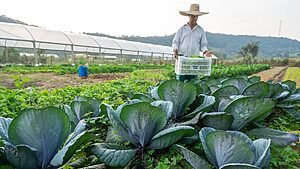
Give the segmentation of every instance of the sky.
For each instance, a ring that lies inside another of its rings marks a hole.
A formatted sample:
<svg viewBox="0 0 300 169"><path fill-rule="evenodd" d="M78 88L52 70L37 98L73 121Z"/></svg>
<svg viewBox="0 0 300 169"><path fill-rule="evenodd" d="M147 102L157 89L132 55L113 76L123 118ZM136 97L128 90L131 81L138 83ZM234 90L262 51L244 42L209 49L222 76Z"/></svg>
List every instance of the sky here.
<svg viewBox="0 0 300 169"><path fill-rule="evenodd" d="M178 11L184 11L189 10L190 4L195 3L200 4L200 11L208 12L210 14L198 17L198 24L203 27L205 31L215 33L220 33L236 35L250 35L280 37L285 37L300 40L300 0L83 0L0 0L0 15L4 15L22 21L26 23L40 26L47 29L79 33L86 32L96 32L108 34L115 36L127 35L146 36L160 36L173 34L184 24L188 21L188 17L180 15Z"/></svg>

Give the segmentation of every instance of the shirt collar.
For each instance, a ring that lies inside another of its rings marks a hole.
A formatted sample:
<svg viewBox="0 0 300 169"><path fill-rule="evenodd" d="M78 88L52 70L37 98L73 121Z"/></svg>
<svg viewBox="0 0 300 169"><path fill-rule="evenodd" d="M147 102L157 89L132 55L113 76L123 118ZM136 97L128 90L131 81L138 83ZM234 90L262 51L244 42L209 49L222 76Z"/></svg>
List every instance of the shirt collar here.
<svg viewBox="0 0 300 169"><path fill-rule="evenodd" d="M190 25L187 23L183 25L186 27L189 27L190 29ZM193 29L193 30L197 28L198 27L200 27L197 23L194 28Z"/></svg>

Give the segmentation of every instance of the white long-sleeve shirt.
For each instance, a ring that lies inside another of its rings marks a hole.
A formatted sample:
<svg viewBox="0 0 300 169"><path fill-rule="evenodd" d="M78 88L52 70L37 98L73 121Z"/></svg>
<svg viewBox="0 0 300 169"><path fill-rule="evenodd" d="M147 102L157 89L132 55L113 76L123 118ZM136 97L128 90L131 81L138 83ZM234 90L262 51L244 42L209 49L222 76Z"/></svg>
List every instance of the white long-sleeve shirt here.
<svg viewBox="0 0 300 169"><path fill-rule="evenodd" d="M207 41L206 34L202 27L197 24L192 30L190 26L191 25L185 24L178 30L173 39L172 44L173 49L177 49L179 54L182 54L186 56L197 55L199 55L200 51L204 52L204 51L208 50L207 46L208 42Z"/></svg>

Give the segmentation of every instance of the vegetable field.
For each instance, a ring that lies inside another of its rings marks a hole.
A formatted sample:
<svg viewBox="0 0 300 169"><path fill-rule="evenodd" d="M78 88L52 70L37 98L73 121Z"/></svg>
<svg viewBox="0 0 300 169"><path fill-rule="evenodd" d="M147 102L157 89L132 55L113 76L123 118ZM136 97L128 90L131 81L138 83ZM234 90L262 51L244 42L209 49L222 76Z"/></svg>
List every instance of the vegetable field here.
<svg viewBox="0 0 300 169"><path fill-rule="evenodd" d="M300 86L300 68L298 67L292 67L288 68L284 76L284 80L291 80L296 82L297 86Z"/></svg>
<svg viewBox="0 0 300 169"><path fill-rule="evenodd" d="M1 67L0 66L0 71L3 73L18 73L22 74L35 73L47 73L66 74L76 74L78 66L79 65L74 65L74 66L67 64L65 65L56 65L50 66L44 65L36 67L31 65L20 65L22 66L14 65L9 65ZM100 73L112 73L119 72L117 73L124 72L133 72L134 70L145 69L161 69L166 68L171 66L169 65L159 65L141 64L137 64L137 65L133 64L129 64L125 65L121 64L117 65L115 64L113 65L89 65L89 73L93 74Z"/></svg>
<svg viewBox="0 0 300 169"><path fill-rule="evenodd" d="M160 169L175 168L179 169L200 168L220 168L224 169L239 168L299 168L300 164L299 136L300 122L300 115L298 105L300 101L300 90L292 79L281 82L263 81L257 76L248 76L270 68L268 65L260 65L214 66L211 77L204 77L188 82L181 82L174 79L175 75L171 65L152 66L148 65L144 71L141 67L136 67L129 71L128 76L118 79L95 84L84 84L46 90L33 86L25 88L22 86L16 89L0 88L0 168L82 168L86 167L95 168L155 168ZM16 67L12 68L2 68L2 72L12 75L16 72L31 73L46 71L35 67L30 68ZM59 68L48 69L53 73L64 74L74 74L74 70L67 70ZM116 72L124 72L121 65L115 68ZM112 73L98 71L99 66L95 66L95 73Z"/></svg>

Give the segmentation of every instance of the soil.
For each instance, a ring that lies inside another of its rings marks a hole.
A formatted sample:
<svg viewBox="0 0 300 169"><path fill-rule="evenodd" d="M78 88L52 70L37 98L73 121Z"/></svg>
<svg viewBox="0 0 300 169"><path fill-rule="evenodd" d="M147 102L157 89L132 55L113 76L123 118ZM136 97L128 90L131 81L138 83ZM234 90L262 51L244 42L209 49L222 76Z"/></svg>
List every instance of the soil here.
<svg viewBox="0 0 300 169"><path fill-rule="evenodd" d="M262 81L266 81L271 80L274 82L277 82L282 80L284 76L284 74L288 67L272 67L271 69L263 71L253 75L251 76L260 76Z"/></svg>
<svg viewBox="0 0 300 169"><path fill-rule="evenodd" d="M50 73L37 73L33 74L25 74L20 76L23 77L27 77L30 79L29 82L25 83L23 87L38 87L42 89L50 89L63 87L70 86L79 86L85 84L95 84L100 83L104 81L106 81L125 78L125 77L129 76L129 73L121 73L99 74L93 74L88 77L89 78L83 79L79 78L77 74L58 75ZM13 77L16 74L0 74L0 86L3 86L7 88L12 89L16 88L15 83Z"/></svg>

